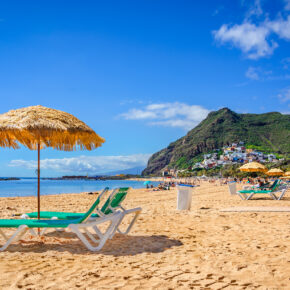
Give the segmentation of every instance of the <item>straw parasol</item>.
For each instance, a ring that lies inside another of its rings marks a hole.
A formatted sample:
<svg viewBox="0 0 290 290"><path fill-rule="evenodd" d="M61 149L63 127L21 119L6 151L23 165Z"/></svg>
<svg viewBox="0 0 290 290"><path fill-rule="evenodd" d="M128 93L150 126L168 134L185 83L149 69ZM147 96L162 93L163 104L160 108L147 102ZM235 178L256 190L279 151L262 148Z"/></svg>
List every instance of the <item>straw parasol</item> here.
<svg viewBox="0 0 290 290"><path fill-rule="evenodd" d="M247 163L240 167L239 170L243 171L244 172L263 172L267 171L267 168L263 165L257 162L249 162L251 163Z"/></svg>
<svg viewBox="0 0 290 290"><path fill-rule="evenodd" d="M40 215L40 149L51 147L59 150L70 151L78 149L85 150L92 150L102 145L105 140L94 132L89 126L72 115L65 112L41 106L32 106L11 111L0 115L0 147L6 147L15 149L19 149L19 143L27 147L31 150L38 150L38 219Z"/></svg>
<svg viewBox="0 0 290 290"><path fill-rule="evenodd" d="M268 175L273 176L280 176L284 174L284 173L281 169L275 168L272 169L265 173Z"/></svg>

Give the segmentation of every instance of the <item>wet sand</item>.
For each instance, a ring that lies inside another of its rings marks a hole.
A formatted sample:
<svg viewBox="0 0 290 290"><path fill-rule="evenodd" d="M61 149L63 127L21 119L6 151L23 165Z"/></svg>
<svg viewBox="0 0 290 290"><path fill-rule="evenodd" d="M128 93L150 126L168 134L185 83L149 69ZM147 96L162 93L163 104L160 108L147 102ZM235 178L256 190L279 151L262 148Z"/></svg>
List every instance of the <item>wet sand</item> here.
<svg viewBox="0 0 290 290"><path fill-rule="evenodd" d="M28 233L21 242L12 245L4 252L0 252L0 289L67 289L71 288L88 289L218 289L290 289L290 256L289 252L290 240L290 212L220 212L222 208L251 206L256 207L290 207L290 193L289 189L282 201L274 201L265 196L249 201L243 201L237 196L229 196L227 186L217 186L205 182L194 190L191 211L176 211L176 189L165 191L132 190L123 204L127 208L142 206L143 210L141 216L128 236L117 234L112 240L108 241L102 250L94 253L87 250L73 234L69 233L50 231L42 238L31 237ZM42 210L52 210L85 212L97 196L84 194L66 194L41 197ZM15 213L34 211L36 207L36 199L32 197L0 198L1 217L10 217ZM0 243L4 241L1 236Z"/></svg>

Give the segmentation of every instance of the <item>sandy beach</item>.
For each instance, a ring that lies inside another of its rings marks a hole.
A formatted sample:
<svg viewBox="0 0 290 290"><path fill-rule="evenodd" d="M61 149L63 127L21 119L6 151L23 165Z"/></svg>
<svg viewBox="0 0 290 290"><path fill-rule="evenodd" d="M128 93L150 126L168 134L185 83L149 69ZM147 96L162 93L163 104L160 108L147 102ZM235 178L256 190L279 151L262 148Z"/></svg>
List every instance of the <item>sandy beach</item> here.
<svg viewBox="0 0 290 290"><path fill-rule="evenodd" d="M289 249L290 243L289 212L220 212L221 209L232 207L290 207L290 194L288 190L283 201L270 200L268 196L250 201L243 201L237 196L230 196L227 186L218 186L205 182L193 191L192 210L177 212L176 207L176 189L164 191L131 190L123 205L127 208L141 206L144 210L128 237L117 234L112 240L108 241L101 251L94 253L87 250L73 234L50 231L42 238L35 238L28 235L20 242L11 246L4 252L0 252L1 289L67 289L71 288L88 289L247 289L290 289L290 260ZM42 210L76 211L83 212L92 204L96 196L83 193L46 196L42 197ZM21 198L0 198L1 218L10 218L14 213L34 211L36 207L36 199L32 197Z"/></svg>

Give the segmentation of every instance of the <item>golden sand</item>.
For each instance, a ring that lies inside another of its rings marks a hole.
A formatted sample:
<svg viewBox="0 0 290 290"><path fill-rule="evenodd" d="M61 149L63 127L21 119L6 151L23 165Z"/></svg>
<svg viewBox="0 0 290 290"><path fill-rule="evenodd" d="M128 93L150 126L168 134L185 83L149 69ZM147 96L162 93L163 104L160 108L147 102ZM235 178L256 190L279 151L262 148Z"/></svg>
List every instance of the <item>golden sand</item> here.
<svg viewBox="0 0 290 290"><path fill-rule="evenodd" d="M0 252L0 289L67 289L71 288L88 289L215 289L290 289L290 256L289 251L290 241L289 212L219 212L222 208L252 206L259 207L264 206L273 207L290 206L290 192L286 193L284 200L280 201L271 200L267 197L249 201L241 201L238 196L230 196L226 186L216 186L205 182L194 191L191 211L176 212L176 190L157 192L142 190L132 190L124 203L126 208L141 206L143 210L141 216L128 236L117 235L105 245L101 251L94 253L87 250L73 234L49 231L43 239L26 236L25 241L12 245L4 252ZM67 194L42 197L42 210L85 211L97 197L85 194ZM24 198L0 198L1 217L11 217L13 213L35 211L36 198L26 197Z"/></svg>

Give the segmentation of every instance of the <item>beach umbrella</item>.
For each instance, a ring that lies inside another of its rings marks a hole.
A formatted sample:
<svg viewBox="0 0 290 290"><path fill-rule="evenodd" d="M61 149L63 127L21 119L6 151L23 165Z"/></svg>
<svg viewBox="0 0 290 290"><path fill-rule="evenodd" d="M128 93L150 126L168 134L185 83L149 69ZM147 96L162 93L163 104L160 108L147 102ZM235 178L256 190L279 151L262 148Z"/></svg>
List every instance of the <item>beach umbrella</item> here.
<svg viewBox="0 0 290 290"><path fill-rule="evenodd" d="M282 179L290 179L290 171L288 171L284 173L283 177L279 177Z"/></svg>
<svg viewBox="0 0 290 290"><path fill-rule="evenodd" d="M284 174L284 173L281 169L275 168L272 169L265 173L268 175L271 176L280 176Z"/></svg>
<svg viewBox="0 0 290 290"><path fill-rule="evenodd" d="M257 162L249 162L251 163L247 163L240 167L239 170L245 172L266 172L267 170L267 168L263 165Z"/></svg>
<svg viewBox="0 0 290 290"><path fill-rule="evenodd" d="M89 126L72 115L65 112L41 106L33 106L10 111L0 115L0 147L6 147L15 149L19 149L19 144L21 144L32 150L38 150L38 168L37 172L38 176L37 202L38 214L38 220L40 216L40 150L47 147L51 147L58 150L71 151L78 149L85 150L92 150L102 145L105 140L94 132Z"/></svg>
<svg viewBox="0 0 290 290"><path fill-rule="evenodd" d="M148 180L143 183L145 186L150 184L152 182Z"/></svg>

